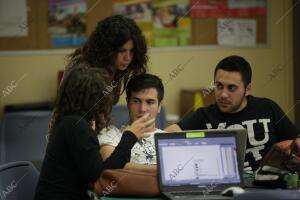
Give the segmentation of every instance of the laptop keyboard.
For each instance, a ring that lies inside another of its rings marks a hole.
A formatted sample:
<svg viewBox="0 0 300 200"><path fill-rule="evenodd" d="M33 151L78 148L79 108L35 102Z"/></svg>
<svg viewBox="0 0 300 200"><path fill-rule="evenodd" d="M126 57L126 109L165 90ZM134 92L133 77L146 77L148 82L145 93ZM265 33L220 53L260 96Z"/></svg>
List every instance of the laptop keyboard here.
<svg viewBox="0 0 300 200"><path fill-rule="evenodd" d="M208 191L210 192L206 191L185 191L181 192L173 192L169 193L175 196L182 196L197 195L220 195L220 191Z"/></svg>
<svg viewBox="0 0 300 200"><path fill-rule="evenodd" d="M174 192L170 192L168 196L170 199L175 200L229 200L233 198L229 197L221 196L220 191L207 191L203 190L205 191L190 191Z"/></svg>

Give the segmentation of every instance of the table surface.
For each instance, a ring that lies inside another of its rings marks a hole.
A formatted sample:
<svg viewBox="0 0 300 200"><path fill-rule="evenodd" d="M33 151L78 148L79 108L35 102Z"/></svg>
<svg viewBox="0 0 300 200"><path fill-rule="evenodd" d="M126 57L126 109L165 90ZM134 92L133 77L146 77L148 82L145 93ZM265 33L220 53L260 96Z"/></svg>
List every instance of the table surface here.
<svg viewBox="0 0 300 200"><path fill-rule="evenodd" d="M116 197L101 197L100 200L119 200L117 199L122 200L135 200L133 199L138 200L162 200L162 198L138 198L130 197L132 198L127 197L129 198L124 198L118 197L120 198Z"/></svg>

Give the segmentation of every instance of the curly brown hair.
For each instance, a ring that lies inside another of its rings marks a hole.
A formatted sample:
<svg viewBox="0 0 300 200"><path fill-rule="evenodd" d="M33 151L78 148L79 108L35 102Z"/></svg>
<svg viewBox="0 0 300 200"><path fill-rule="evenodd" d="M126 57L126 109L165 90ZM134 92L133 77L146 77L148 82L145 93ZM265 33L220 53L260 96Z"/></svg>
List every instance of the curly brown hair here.
<svg viewBox="0 0 300 200"><path fill-rule="evenodd" d="M75 66L85 62L90 67L104 68L108 71L112 79L111 81L117 81L122 79L120 83L114 90L114 104L118 102L120 96L124 91L128 81L131 76L135 76L137 74L145 73L148 68L147 63L148 61L146 41L140 29L137 25L134 20L120 15L115 15L106 18L99 22L98 23L96 29L91 34L84 46L75 50L76 51L69 56L70 65ZM132 40L134 44L133 54L133 58L127 69L123 71L118 70L114 64L121 47L130 40Z"/></svg>
<svg viewBox="0 0 300 200"><path fill-rule="evenodd" d="M110 121L110 115L112 107L112 99L111 95L104 92L107 87L107 76L105 76L106 72L105 73L104 69L85 67L75 67L69 70L68 76L65 76L63 81L60 86L57 97L54 109L53 118L53 124L54 124L66 115L77 114L81 115L84 118L91 123L95 119L96 128L95 132L97 133L105 127L107 127ZM52 126L49 130L49 139L51 139Z"/></svg>

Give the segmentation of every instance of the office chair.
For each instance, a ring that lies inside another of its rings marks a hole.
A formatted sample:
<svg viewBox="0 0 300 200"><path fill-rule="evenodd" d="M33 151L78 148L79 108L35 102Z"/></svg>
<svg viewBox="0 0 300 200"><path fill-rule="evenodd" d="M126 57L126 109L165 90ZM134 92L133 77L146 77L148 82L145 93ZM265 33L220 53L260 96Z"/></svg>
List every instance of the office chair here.
<svg viewBox="0 0 300 200"><path fill-rule="evenodd" d="M118 128L120 128L125 125L128 125L130 121L129 118L128 110L126 105L116 105L112 107L112 112L111 117L112 121L112 125L114 125ZM163 108L162 106L161 111L157 116L156 123L157 128L162 129L163 129L167 126L166 113L164 107Z"/></svg>
<svg viewBox="0 0 300 200"><path fill-rule="evenodd" d="M111 121L112 125L117 126L115 127L120 128L125 125L128 125L130 121L129 118L128 110L126 105L114 105L112 108L111 117Z"/></svg>
<svg viewBox="0 0 300 200"><path fill-rule="evenodd" d="M161 107L161 111L160 112L157 116L156 122L157 128L162 129L162 130L166 128L167 126L167 115L165 110L164 107Z"/></svg>
<svg viewBox="0 0 300 200"><path fill-rule="evenodd" d="M39 173L32 163L25 161L14 162L5 164L0 166L0 199L11 200L32 200L34 196L36 186L38 182Z"/></svg>
<svg viewBox="0 0 300 200"><path fill-rule="evenodd" d="M44 159L47 143L46 137L49 123L52 112L48 110L46 111L21 111L5 113L3 118L1 127L0 144L0 164L22 160L37 162L38 163Z"/></svg>

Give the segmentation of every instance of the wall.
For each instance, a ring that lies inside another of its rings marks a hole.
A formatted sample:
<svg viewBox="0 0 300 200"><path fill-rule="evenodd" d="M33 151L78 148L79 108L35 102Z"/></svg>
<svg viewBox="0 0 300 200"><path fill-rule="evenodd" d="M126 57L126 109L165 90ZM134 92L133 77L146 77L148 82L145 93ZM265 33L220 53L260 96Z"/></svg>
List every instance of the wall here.
<svg viewBox="0 0 300 200"><path fill-rule="evenodd" d="M268 37L269 43L265 46L254 48L226 48L214 46L206 46L186 48L168 49L151 49L149 53L150 59L150 72L158 75L164 80L166 91L164 104L168 113L173 114L179 114L179 94L180 90L189 88L193 89L208 86L213 79L213 70L218 61L226 56L234 54L243 56L251 63L253 70L253 94L257 96L263 96L274 99L292 119L293 117L293 79L292 35L292 5L291 0L269 0ZM64 68L65 64L65 56L73 50L48 51L44 51L6 52L0 52L0 88L3 92L12 81L16 81L23 77L12 91L4 97L3 93L0 102L0 109L2 113L3 106L8 104L45 101L52 100L55 98L57 77L57 71ZM176 75L171 81L172 71L177 68L185 68ZM122 98L120 103L124 103L124 98Z"/></svg>

